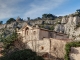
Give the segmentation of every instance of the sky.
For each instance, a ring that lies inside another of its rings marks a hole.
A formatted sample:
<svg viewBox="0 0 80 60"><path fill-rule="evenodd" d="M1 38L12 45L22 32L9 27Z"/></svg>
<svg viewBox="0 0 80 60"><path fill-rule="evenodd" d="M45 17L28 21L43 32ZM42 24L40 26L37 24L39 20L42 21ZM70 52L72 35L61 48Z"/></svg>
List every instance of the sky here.
<svg viewBox="0 0 80 60"><path fill-rule="evenodd" d="M27 17L30 17L32 19L39 17L43 16L41 15L45 13L50 13L57 16L62 16L67 15L73 13L78 9L80 9L80 0L0 0L0 21L3 21L4 23L10 18L15 18L15 20L18 16L24 19L25 20L27 20Z"/></svg>

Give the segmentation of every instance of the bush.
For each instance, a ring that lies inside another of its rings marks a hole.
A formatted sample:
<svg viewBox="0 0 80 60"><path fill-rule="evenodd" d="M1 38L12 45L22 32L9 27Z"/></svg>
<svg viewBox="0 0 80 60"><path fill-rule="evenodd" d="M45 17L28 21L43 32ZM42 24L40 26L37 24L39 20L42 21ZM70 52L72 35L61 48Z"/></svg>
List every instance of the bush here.
<svg viewBox="0 0 80 60"><path fill-rule="evenodd" d="M17 21L13 18L9 18L11 19L7 20L6 24L10 24L12 22Z"/></svg>
<svg viewBox="0 0 80 60"><path fill-rule="evenodd" d="M24 49L26 50L21 50L14 52L13 52L9 55L5 55L5 56L0 58L0 60L44 60L41 56L37 56L36 52L33 52L33 51L29 49Z"/></svg>
<svg viewBox="0 0 80 60"><path fill-rule="evenodd" d="M3 49L2 54L5 54L9 52L9 51L14 49L15 48L14 43L18 38L17 39L18 36L15 30L13 33L9 35L4 37L4 31L1 35L0 38L0 42L4 43L3 44L4 51Z"/></svg>
<svg viewBox="0 0 80 60"><path fill-rule="evenodd" d="M66 60L70 60L69 56L70 50L71 52L71 47L80 47L80 42L71 42L67 44L66 43L65 51L66 49L66 53L64 59Z"/></svg>

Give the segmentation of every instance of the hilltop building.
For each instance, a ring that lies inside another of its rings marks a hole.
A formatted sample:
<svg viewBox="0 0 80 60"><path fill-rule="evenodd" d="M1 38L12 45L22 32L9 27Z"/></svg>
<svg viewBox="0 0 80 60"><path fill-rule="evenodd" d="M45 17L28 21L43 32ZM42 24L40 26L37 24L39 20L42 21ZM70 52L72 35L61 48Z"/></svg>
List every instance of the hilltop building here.
<svg viewBox="0 0 80 60"><path fill-rule="evenodd" d="M43 57L46 53L48 57L49 56L52 55L50 56L55 56L55 52L53 52L54 50L59 52L57 52L59 54L57 56L62 58L63 56L64 58L64 52L65 54L64 48L67 41L69 40L66 34L59 33L54 31L46 30L48 29L39 28L37 24L35 27L34 27L27 24L25 26L19 30L17 30L18 35L22 37L22 41L25 45L27 49L32 49L33 51L37 51L36 52L41 54L41 52ZM58 48L63 48L59 51L58 50L60 49Z"/></svg>

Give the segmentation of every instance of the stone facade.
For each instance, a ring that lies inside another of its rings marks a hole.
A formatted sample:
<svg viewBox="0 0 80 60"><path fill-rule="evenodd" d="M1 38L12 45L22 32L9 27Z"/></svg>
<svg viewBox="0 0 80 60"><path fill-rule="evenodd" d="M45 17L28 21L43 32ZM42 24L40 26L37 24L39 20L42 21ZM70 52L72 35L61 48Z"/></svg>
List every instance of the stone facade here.
<svg viewBox="0 0 80 60"><path fill-rule="evenodd" d="M16 32L20 35L18 36L22 36L22 41L25 45L25 48L29 49L33 49L32 50L37 52L38 53L47 53L50 55L48 56L55 57L53 56L58 57L63 58L63 57L65 53L64 49L65 45L69 39L68 38L66 34L59 33L54 31L52 31L45 29L39 28L36 24L36 27L33 27L27 24L28 25L26 25L21 29Z"/></svg>
<svg viewBox="0 0 80 60"><path fill-rule="evenodd" d="M26 25L26 26L19 30L18 31L17 33L23 37L24 42L27 40L42 40L44 38L49 38L62 39L67 39L69 37L65 34L53 31L47 30L48 29L39 28L36 24L36 27L31 27L33 26Z"/></svg>

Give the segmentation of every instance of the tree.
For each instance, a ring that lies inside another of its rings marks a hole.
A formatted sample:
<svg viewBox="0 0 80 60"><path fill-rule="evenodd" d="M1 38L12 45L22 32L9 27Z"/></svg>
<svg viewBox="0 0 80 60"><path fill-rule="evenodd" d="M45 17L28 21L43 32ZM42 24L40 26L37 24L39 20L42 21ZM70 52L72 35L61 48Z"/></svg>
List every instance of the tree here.
<svg viewBox="0 0 80 60"><path fill-rule="evenodd" d="M79 13L80 13L80 9L75 10Z"/></svg>
<svg viewBox="0 0 80 60"><path fill-rule="evenodd" d="M30 17L27 17L28 20L30 20Z"/></svg>
<svg viewBox="0 0 80 60"><path fill-rule="evenodd" d="M41 18L39 17L36 18L39 20L41 20Z"/></svg>
<svg viewBox="0 0 80 60"><path fill-rule="evenodd" d="M0 24L3 24L3 21L0 21Z"/></svg>
<svg viewBox="0 0 80 60"><path fill-rule="evenodd" d="M4 52L2 53L6 53L5 54L9 52L11 49L11 47L14 47L14 41L16 41L18 36L16 32L17 31L14 32L8 36L4 37L3 36L1 41L3 42L4 46Z"/></svg>
<svg viewBox="0 0 80 60"><path fill-rule="evenodd" d="M44 19L49 19L53 20L58 17L52 14L43 14L42 17Z"/></svg>
<svg viewBox="0 0 80 60"><path fill-rule="evenodd" d="M13 52L8 56L9 55L5 55L5 56L0 58L0 60L44 60L41 56L37 56L36 52L33 52L33 51L29 49L24 49L26 50L20 50Z"/></svg>
<svg viewBox="0 0 80 60"><path fill-rule="evenodd" d="M48 29L50 30L54 30L54 26L52 26Z"/></svg>
<svg viewBox="0 0 80 60"><path fill-rule="evenodd" d="M9 21L8 19L6 23L9 24L12 22L17 21L13 18L10 18Z"/></svg>
<svg viewBox="0 0 80 60"><path fill-rule="evenodd" d="M43 14L42 17L44 19L48 18L47 17L47 14Z"/></svg>
<svg viewBox="0 0 80 60"><path fill-rule="evenodd" d="M46 24L45 23L45 21L42 21L42 25Z"/></svg>

